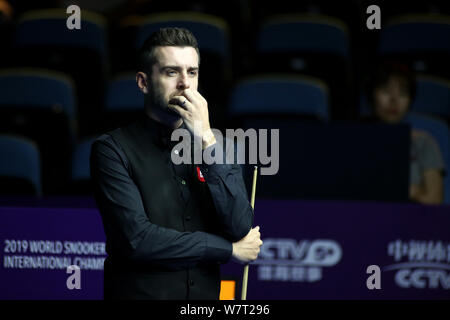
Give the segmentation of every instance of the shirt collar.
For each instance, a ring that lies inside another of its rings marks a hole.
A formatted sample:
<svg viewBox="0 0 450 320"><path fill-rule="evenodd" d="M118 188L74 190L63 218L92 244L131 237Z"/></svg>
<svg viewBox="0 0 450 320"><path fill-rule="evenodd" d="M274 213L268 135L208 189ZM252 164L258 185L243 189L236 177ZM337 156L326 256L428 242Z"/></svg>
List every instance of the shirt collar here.
<svg viewBox="0 0 450 320"><path fill-rule="evenodd" d="M147 114L143 113L141 116L143 124L145 129L149 131L156 144L162 147L167 148L179 142L176 141L171 141L171 135L174 130L166 125L151 118ZM186 129L184 122L179 128L183 128Z"/></svg>

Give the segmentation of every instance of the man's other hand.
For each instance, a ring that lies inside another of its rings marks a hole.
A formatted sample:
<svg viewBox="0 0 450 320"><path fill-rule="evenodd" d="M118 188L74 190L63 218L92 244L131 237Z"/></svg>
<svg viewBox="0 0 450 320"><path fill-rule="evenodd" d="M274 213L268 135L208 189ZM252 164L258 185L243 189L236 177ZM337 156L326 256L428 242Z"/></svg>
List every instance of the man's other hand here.
<svg viewBox="0 0 450 320"><path fill-rule="evenodd" d="M256 260L257 257L260 251L260 248L263 243L261 239L261 235L259 231L261 229L257 226L249 231L249 232L245 237L238 241L232 244L233 248L232 257L239 261L239 262L246 263Z"/></svg>

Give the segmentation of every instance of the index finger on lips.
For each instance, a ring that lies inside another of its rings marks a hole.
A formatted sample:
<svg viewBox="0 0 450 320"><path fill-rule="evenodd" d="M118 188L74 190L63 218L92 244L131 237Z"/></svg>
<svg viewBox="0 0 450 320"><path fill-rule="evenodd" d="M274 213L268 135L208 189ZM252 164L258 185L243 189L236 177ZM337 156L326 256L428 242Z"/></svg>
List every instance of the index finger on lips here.
<svg viewBox="0 0 450 320"><path fill-rule="evenodd" d="M202 101L205 101L206 103L206 100L199 91L193 91L194 93L197 97L199 99Z"/></svg>
<svg viewBox="0 0 450 320"><path fill-rule="evenodd" d="M182 96L175 96L170 99L169 104L170 102L174 103L187 110L190 110L191 107L190 102L186 97Z"/></svg>
<svg viewBox="0 0 450 320"><path fill-rule="evenodd" d="M180 106L176 104L168 104L168 107L178 114L183 118L185 118L187 114L187 111Z"/></svg>
<svg viewBox="0 0 450 320"><path fill-rule="evenodd" d="M193 90L189 89L185 89L183 92L183 94L190 102L194 102L196 99L196 97Z"/></svg>

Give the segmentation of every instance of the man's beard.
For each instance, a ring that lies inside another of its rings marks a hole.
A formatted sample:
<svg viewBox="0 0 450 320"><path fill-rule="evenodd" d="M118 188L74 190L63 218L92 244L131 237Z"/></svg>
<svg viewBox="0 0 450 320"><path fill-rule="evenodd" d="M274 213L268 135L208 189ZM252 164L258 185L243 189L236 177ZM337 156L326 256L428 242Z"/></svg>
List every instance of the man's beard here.
<svg viewBox="0 0 450 320"><path fill-rule="evenodd" d="M156 90L152 90L148 95L149 99L149 103L151 108L158 111L163 113L166 115L174 118L174 120L178 120L180 117L180 115L168 107L168 101L166 101L162 93Z"/></svg>

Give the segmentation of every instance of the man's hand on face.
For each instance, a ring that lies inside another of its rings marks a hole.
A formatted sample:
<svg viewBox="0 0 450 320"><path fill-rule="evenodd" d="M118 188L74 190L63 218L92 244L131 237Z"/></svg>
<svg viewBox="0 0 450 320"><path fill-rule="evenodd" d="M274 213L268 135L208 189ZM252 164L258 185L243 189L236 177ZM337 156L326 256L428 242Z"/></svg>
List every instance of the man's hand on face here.
<svg viewBox="0 0 450 320"><path fill-rule="evenodd" d="M171 110L175 111L183 120L187 128L194 136L202 139L202 147L204 149L216 142L215 138L211 130L209 122L208 104L206 100L197 90L185 89L181 95L175 96L170 99L168 106Z"/></svg>

